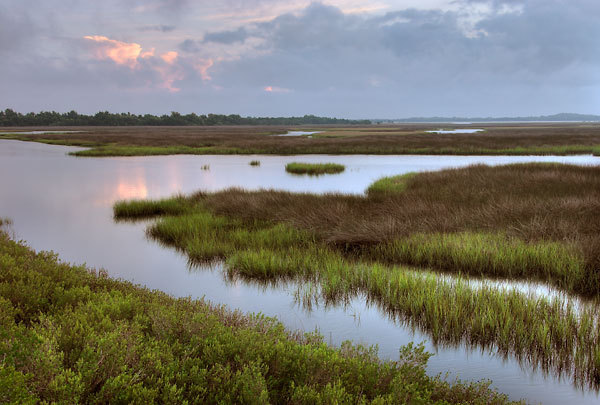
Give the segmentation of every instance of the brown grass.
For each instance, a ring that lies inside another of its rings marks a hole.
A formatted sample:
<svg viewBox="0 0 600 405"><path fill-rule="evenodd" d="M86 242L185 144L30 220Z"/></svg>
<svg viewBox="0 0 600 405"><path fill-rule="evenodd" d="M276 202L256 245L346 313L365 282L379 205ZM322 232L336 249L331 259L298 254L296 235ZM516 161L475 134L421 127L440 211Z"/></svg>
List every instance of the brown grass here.
<svg viewBox="0 0 600 405"><path fill-rule="evenodd" d="M274 191L249 192L233 189L218 193L198 196L215 213L252 221L256 219L287 223L295 227L313 232L322 240L345 251L363 253L372 246L417 234L453 234L464 232L499 234L526 242L555 241L571 248L584 260L587 281L577 287L581 294L598 294L600 283L600 168L552 164L521 164L493 167L480 165L437 172L423 173L408 179L404 192L364 197L332 194L322 196Z"/></svg>
<svg viewBox="0 0 600 405"><path fill-rule="evenodd" d="M230 153L296 154L307 153L349 154L358 153L387 154L419 153L472 154L527 154L522 148L532 148L536 154L556 154L593 153L600 145L600 124L476 124L470 125L426 124L407 124L381 127L335 126L309 127L304 129L319 129L326 132L311 137L278 137L269 135L283 133L296 127L251 126L189 127L78 127L64 128L87 131L83 133L62 134L21 135L23 139L88 146L147 147L158 147L179 146L193 148L212 148ZM484 128L485 132L473 134L433 134L423 132L441 127L448 128ZM7 128L2 130L8 132L23 130L29 131L33 128ZM561 149L568 146L577 148L571 150ZM62 128L51 128L56 131Z"/></svg>

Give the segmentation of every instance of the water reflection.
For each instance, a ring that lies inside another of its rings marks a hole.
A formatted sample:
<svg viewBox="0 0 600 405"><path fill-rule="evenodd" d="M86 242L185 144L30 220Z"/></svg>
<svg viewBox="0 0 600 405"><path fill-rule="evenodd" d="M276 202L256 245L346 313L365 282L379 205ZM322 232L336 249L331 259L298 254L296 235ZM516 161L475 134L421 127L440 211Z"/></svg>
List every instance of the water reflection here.
<svg viewBox="0 0 600 405"><path fill-rule="evenodd" d="M441 129L437 130L432 130L424 131L428 133L445 134L470 134L484 131L484 129L456 129L446 130Z"/></svg>

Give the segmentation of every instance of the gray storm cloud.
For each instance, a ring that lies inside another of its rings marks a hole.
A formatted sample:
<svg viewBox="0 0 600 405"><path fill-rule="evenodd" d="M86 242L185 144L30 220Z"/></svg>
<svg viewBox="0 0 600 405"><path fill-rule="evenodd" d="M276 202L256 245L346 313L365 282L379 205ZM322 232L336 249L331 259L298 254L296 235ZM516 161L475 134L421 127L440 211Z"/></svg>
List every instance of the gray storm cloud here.
<svg viewBox="0 0 600 405"><path fill-rule="evenodd" d="M11 52L18 64L0 66L0 85L10 90L10 97L4 91L0 101L7 107L35 110L52 105L54 109L123 110L138 112L167 112L172 110L260 115L295 115L309 113L350 117L399 117L419 115L519 115L565 112L600 113L600 8L600 2L588 0L470 1L451 2L445 9L391 9L378 13L345 13L339 8L316 2L300 10L259 21L248 21L233 28L203 30L194 23L194 2L137 0L129 4L144 9L140 13L151 21L135 21L135 28L112 26L110 32L96 32L125 43L139 43L147 50L157 43L169 47L156 52L178 51L179 72L172 85L182 90L175 94L165 94L161 85L150 85L163 77L147 60L130 70L85 56L85 51L68 45L70 38L63 32L54 41L45 39L56 53L45 51L34 54L25 43L37 40L35 27L28 33L16 26L14 34L0 26L0 52ZM166 6L181 11L177 26L161 21L160 16ZM94 100L79 92L76 85L65 85L65 78L71 78L72 83L85 83L85 91L96 92ZM58 100L47 95L53 88L65 97ZM31 12L22 12L21 19L31 18ZM244 5L235 3L238 12Z"/></svg>

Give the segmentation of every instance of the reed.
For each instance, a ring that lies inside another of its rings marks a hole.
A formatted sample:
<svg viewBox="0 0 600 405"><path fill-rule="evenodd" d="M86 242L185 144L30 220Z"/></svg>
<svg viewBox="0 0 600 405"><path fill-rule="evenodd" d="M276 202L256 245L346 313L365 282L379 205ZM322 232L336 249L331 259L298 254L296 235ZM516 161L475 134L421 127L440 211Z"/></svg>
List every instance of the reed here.
<svg viewBox="0 0 600 405"><path fill-rule="evenodd" d="M257 167L255 166L260 166L261 162L257 160L253 160L249 162L249 165L252 166Z"/></svg>

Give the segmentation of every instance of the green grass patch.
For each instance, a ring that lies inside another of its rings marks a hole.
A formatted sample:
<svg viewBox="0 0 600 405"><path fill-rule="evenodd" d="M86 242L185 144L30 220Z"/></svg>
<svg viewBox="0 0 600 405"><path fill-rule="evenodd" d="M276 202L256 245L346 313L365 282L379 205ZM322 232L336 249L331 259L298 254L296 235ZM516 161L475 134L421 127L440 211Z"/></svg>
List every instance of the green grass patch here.
<svg viewBox="0 0 600 405"><path fill-rule="evenodd" d="M343 172L345 170L345 166L341 164L329 163L307 163L293 162L287 164L285 168L287 172L294 174L323 175L321 174L335 174Z"/></svg>
<svg viewBox="0 0 600 405"><path fill-rule="evenodd" d="M390 194L399 193L403 192L406 188L409 182L417 173L410 172L405 174L394 176L384 177L376 181L369 186L366 191L369 196L380 195L385 195Z"/></svg>
<svg viewBox="0 0 600 405"><path fill-rule="evenodd" d="M193 201L182 196L175 196L177 197L157 200L139 200L119 201L114 204L113 209L115 219L132 219L165 215L181 215L191 210L194 204Z"/></svg>
<svg viewBox="0 0 600 405"><path fill-rule="evenodd" d="M488 383L449 383L438 377L428 377L425 372L428 355L421 347L402 347L398 361L379 361L376 349L344 343L339 349L328 347L319 335L288 332L277 320L259 315L244 315L201 300L178 299L122 281L108 278L106 274L63 263L52 253L37 253L0 232L0 402L25 404L44 403L77 403L94 404L117 403L294 403L298 404L337 403L505 404L509 402L506 397L488 388Z"/></svg>
<svg viewBox="0 0 600 405"><path fill-rule="evenodd" d="M260 166L261 162L257 160L253 160L249 162L249 165L252 166L257 167L255 166Z"/></svg>
<svg viewBox="0 0 600 405"><path fill-rule="evenodd" d="M369 256L381 262L408 264L457 273L506 279L537 280L545 282L566 291L574 292L588 290L590 282L585 271L585 262L581 254L575 247L556 242L544 241L527 243L515 238L510 238L504 235L466 232L453 234L416 234L387 243L380 244L370 249Z"/></svg>

